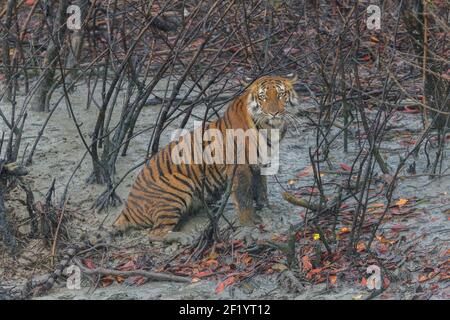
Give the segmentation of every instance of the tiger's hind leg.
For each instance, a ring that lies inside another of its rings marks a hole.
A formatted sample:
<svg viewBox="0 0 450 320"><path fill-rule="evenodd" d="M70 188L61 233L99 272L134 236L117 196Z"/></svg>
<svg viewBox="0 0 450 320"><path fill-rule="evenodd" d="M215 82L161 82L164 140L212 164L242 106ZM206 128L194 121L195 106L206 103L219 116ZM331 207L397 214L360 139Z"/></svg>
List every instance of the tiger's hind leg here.
<svg viewBox="0 0 450 320"><path fill-rule="evenodd" d="M148 234L151 241L159 241L169 243L177 242L183 245L191 244L194 238L187 233L174 231L175 227L177 227L179 223L184 212L179 208L174 207L170 208L158 209L154 214L155 222L151 230L148 231Z"/></svg>
<svg viewBox="0 0 450 320"><path fill-rule="evenodd" d="M131 229L136 229L152 227L153 223L151 222L150 217L146 212L140 212L135 209L133 211L127 203L126 203L125 207L122 211L118 218L117 218L113 224L113 228L116 233L123 233Z"/></svg>

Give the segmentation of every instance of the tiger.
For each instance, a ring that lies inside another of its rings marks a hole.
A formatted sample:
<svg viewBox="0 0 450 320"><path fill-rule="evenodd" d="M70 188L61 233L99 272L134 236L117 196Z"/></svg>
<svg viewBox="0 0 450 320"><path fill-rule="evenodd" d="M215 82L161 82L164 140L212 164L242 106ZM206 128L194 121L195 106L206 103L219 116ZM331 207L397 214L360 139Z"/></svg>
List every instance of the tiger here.
<svg viewBox="0 0 450 320"><path fill-rule="evenodd" d="M205 204L205 194L208 203L218 202L230 182L231 189L230 196L234 205L241 226L255 226L261 223L261 218L254 212L268 205L267 186L267 177L261 174L261 166L244 161L244 163L213 163L206 164L173 162L173 150L185 136L172 141L147 160L132 186L122 211L112 225L117 232L122 233L129 229L149 229L148 233L151 238L164 240L168 235L181 237L183 233L177 232L181 220L194 210ZM222 133L229 129L266 129L268 133L265 137L270 145L270 130L278 129L282 139L288 128L290 113L287 107L298 105L298 96L294 88L297 76L262 76L249 85L241 95L232 101L221 117L207 124L200 130L215 129ZM246 145L245 150L247 158L248 149ZM194 135L192 130L189 135Z"/></svg>

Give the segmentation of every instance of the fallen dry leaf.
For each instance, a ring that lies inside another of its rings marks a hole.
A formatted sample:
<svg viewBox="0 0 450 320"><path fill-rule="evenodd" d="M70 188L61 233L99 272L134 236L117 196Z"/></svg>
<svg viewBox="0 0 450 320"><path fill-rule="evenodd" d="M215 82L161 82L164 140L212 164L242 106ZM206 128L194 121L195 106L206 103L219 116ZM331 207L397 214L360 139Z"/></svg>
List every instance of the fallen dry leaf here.
<svg viewBox="0 0 450 320"><path fill-rule="evenodd" d="M377 235L376 238L380 243L387 244L395 244L396 242L396 240L388 239L381 235Z"/></svg>
<svg viewBox="0 0 450 320"><path fill-rule="evenodd" d="M110 286L114 281L115 279L115 277L113 276L108 275L108 276L103 277L101 281L101 286L104 287Z"/></svg>
<svg viewBox="0 0 450 320"><path fill-rule="evenodd" d="M337 280L337 276L335 275L330 275L329 278L330 282L332 285L336 284Z"/></svg>
<svg viewBox="0 0 450 320"><path fill-rule="evenodd" d="M118 270L125 271L135 270L136 268L135 262L132 260L129 261L122 265L117 268Z"/></svg>
<svg viewBox="0 0 450 320"><path fill-rule="evenodd" d="M385 289L389 287L390 283L390 281L388 277L384 277L383 282L383 286Z"/></svg>
<svg viewBox="0 0 450 320"><path fill-rule="evenodd" d="M356 247L358 253L359 252L363 252L366 248L366 247L365 243L361 242L359 242Z"/></svg>
<svg viewBox="0 0 450 320"><path fill-rule="evenodd" d="M228 286L234 283L236 280L234 276L232 276L219 283L215 290L216 294L220 293L221 292Z"/></svg>
<svg viewBox="0 0 450 320"><path fill-rule="evenodd" d="M94 269L96 268L92 260L90 259L83 259L82 261L85 266L90 269Z"/></svg>
<svg viewBox="0 0 450 320"><path fill-rule="evenodd" d="M303 270L307 271L312 269L313 267L308 256L306 255L302 257L302 262Z"/></svg>
<svg viewBox="0 0 450 320"><path fill-rule="evenodd" d="M275 270L273 271L277 271L279 272L283 271L287 269L287 266L281 263L275 263L275 264L271 266L271 269Z"/></svg>
<svg viewBox="0 0 450 320"><path fill-rule="evenodd" d="M211 271L203 271L201 272L196 273L195 272L194 277L199 278L200 278L212 275L214 273Z"/></svg>
<svg viewBox="0 0 450 320"><path fill-rule="evenodd" d="M402 198L398 200L395 204L398 206L403 206L408 203L408 199L407 199Z"/></svg>
<svg viewBox="0 0 450 320"><path fill-rule="evenodd" d="M299 173L298 172L297 177L304 177L310 175L313 171L313 169L311 165L305 168Z"/></svg>
<svg viewBox="0 0 450 320"><path fill-rule="evenodd" d="M348 165L344 163L341 163L340 166L342 170L349 172L351 171L351 167Z"/></svg>
<svg viewBox="0 0 450 320"><path fill-rule="evenodd" d="M340 229L338 233L340 235L348 233L350 233L350 229L348 227L344 227Z"/></svg>
<svg viewBox="0 0 450 320"><path fill-rule="evenodd" d="M363 286L367 286L367 280L364 276L361 281L361 285Z"/></svg>

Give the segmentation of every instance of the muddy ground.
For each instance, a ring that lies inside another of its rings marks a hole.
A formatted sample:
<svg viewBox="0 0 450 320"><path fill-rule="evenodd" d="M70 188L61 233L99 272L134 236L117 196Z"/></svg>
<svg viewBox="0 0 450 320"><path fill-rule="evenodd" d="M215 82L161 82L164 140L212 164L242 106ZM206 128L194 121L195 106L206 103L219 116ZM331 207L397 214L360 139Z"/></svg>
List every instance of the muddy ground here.
<svg viewBox="0 0 450 320"><path fill-rule="evenodd" d="M410 199L411 213L394 216L381 227L381 233L398 224L403 225L397 236L403 241L394 246L398 252L408 252L401 268L393 272L398 276L393 278L387 288L377 299L410 299L415 298L448 299L450 295L448 278L449 238L450 180L448 175L431 181L427 175L426 158L422 152L415 161L417 174L413 176L403 170L394 199ZM332 286L328 283L315 284L304 282L302 290L292 290L282 284L283 272L256 274L243 283L227 287L220 293L214 293L220 278L206 278L194 283L186 284L167 282L149 282L139 285L116 281L105 287L85 278L81 290L68 290L63 280L41 299L214 299L218 298L293 299L362 299L370 294L369 290L357 280L362 278L363 274L356 274L352 280L339 278ZM302 220L301 209L286 202L281 195L285 189L296 190L312 185L311 176L297 178L297 174L309 166L308 148L315 145L315 130L306 120L299 116L300 124L297 130L292 130L283 142L281 150L281 166L278 176L268 178L270 207L260 211L265 229L259 234L259 238L271 238L286 234L289 226ZM52 182L56 178L56 202L60 198L69 178L84 155L85 149L63 102L51 118L36 151L27 180L31 185L37 202L43 200ZM90 207L105 186L85 183L93 168L88 156L75 173L69 188L69 199L66 206L70 221L67 227L74 239L87 232L93 232L102 224L107 228L119 213L122 206L110 208L105 212L96 212ZM50 271L50 249L37 238L26 243L18 256L13 259L0 244L0 284L4 287L20 286L28 278ZM392 121L392 127L381 151L392 170L408 146L408 142L419 134L421 126L420 114L398 113ZM121 176L145 157L151 130L144 130L152 127L158 114L159 106L150 106L145 108L136 128L145 132L133 139L126 157L120 157L117 163L117 178ZM144 250L150 257L157 249L168 257L181 249L174 245L161 248L148 242L145 232L134 231L119 239L105 257L118 252L133 255ZM85 88L79 87L71 96L71 102L85 138L89 141L89 135L95 123L97 109L94 104L88 111L86 105ZM15 223L17 232L27 233L27 227L24 222L26 209L17 199L23 197L15 191L9 196L7 203L8 214ZM22 147L33 143L39 130L47 117L46 113L28 112ZM356 140L351 140L349 154L344 154L342 147L342 139L338 138L333 145L332 155L336 163L351 163L355 155L351 151ZM206 214L201 212L186 222L182 230L197 235L207 222ZM124 200L139 168L127 176L117 190L119 196ZM178 126L176 120L162 137L161 146L169 141L169 132ZM442 167L445 174L450 173L449 148L447 143L447 155ZM225 216L234 220L234 211L230 203L226 208ZM1 103L1 107L7 115L11 107ZM304 109L315 108L305 103ZM21 96L18 106L22 106L23 100ZM197 115L202 115L202 110L197 110ZM431 277L430 272L435 272L436 276Z"/></svg>

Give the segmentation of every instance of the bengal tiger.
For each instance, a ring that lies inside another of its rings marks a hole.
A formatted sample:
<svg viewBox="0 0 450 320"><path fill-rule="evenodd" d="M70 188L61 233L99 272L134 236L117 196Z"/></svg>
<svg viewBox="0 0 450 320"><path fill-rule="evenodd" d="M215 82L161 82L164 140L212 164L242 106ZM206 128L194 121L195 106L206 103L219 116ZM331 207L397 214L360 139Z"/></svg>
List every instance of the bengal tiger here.
<svg viewBox="0 0 450 320"><path fill-rule="evenodd" d="M114 229L120 233L130 228L150 228L149 234L152 239L163 239L170 234L172 238L184 235L175 231L181 219L204 203L205 196L209 202L219 200L227 184L231 181L231 195L241 226L254 226L260 222L259 216L255 214L255 209L259 209L268 204L266 176L261 175L260 166L248 163L216 164L198 164L174 163L172 156L175 147L183 138L171 142L148 160L138 175L131 189L125 205L121 213L113 224ZM205 126L202 130L211 129L216 129L223 133L228 129L269 129L269 134L265 136L270 141L270 129L280 129L282 139L287 130L291 115L286 107L298 105L298 97L294 89L294 85L297 81L297 77L265 76L254 81L239 97L232 101L223 116Z"/></svg>

